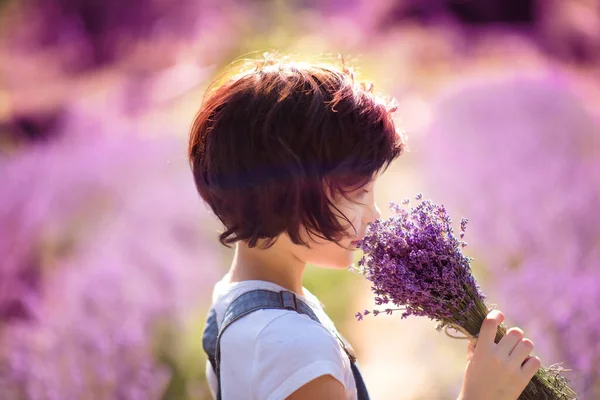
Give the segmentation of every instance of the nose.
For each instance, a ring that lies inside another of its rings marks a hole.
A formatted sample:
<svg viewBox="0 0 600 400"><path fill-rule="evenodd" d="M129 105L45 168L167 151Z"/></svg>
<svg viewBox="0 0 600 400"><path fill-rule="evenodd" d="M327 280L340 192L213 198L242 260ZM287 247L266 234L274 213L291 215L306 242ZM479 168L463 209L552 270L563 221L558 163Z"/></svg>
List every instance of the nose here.
<svg viewBox="0 0 600 400"><path fill-rule="evenodd" d="M382 218L381 217L381 213L379 208L376 203L374 206L374 214L373 218L376 219Z"/></svg>
<svg viewBox="0 0 600 400"><path fill-rule="evenodd" d="M366 224L373 222L381 217L381 215L379 207L378 208L377 204L373 204L373 207L371 207L371 211L370 216L369 215L365 222Z"/></svg>

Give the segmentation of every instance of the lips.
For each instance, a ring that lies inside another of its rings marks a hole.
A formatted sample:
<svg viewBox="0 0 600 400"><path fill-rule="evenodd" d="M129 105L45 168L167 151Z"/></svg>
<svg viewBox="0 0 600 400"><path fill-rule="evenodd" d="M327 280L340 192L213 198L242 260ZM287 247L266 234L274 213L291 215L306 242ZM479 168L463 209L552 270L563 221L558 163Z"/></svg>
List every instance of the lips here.
<svg viewBox="0 0 600 400"><path fill-rule="evenodd" d="M363 240L366 235L361 236L358 240L353 240L355 241L350 242L352 246L357 247L358 247L359 243Z"/></svg>

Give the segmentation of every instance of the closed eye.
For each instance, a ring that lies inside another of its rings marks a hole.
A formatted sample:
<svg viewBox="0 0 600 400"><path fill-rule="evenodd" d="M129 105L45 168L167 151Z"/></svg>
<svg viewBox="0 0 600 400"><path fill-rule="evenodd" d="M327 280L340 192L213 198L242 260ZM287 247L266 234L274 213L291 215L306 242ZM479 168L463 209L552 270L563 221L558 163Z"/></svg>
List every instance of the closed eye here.
<svg viewBox="0 0 600 400"><path fill-rule="evenodd" d="M364 189L357 195L356 199L358 200L362 200L369 191L365 189Z"/></svg>

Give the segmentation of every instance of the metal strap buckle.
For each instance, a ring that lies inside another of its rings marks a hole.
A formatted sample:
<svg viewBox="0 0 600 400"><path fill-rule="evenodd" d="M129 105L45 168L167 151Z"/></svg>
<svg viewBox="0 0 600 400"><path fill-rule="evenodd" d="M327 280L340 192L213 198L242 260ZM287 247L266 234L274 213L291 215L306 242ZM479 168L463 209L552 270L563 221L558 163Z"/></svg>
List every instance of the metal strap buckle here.
<svg viewBox="0 0 600 400"><path fill-rule="evenodd" d="M280 299L282 307L286 309L293 310L297 311L297 306L296 297L294 293L287 291L281 291L279 292L280 296Z"/></svg>

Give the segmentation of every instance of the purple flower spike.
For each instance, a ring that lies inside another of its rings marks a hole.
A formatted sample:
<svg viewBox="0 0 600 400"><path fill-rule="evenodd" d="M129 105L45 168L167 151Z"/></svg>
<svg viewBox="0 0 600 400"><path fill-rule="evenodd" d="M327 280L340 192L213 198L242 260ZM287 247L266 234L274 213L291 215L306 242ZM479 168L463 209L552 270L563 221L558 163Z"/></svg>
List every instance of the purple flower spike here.
<svg viewBox="0 0 600 400"><path fill-rule="evenodd" d="M390 203L390 208L396 214L386 220L377 220L370 225L367 235L359 244L365 255L358 263L361 273L373 284L372 288L377 306L392 302L397 308L388 307L383 310L372 310L374 316L384 312L389 316L395 311L402 311L402 319L411 315L424 316L439 322L438 328L456 328L476 337L489 310L484 301L485 297L472 275L470 265L471 259L463 254L461 249L468 245L463 239L468 220L464 217L460 223L459 239L454 234L450 218L443 205L437 205L419 195L414 198L421 202L408 210L394 203ZM541 368L533 378L520 396L518 400L567 400L576 399L577 395L568 385L568 380L559 375L560 369ZM506 334L506 328L501 324L496 336L496 343ZM371 312L357 313L359 321Z"/></svg>
<svg viewBox="0 0 600 400"><path fill-rule="evenodd" d="M445 208L423 199L420 193L415 199L422 200L418 205L408 210L397 204L391 203L390 207L396 214L386 221L379 220L372 223L368 234L361 243L361 248L365 254L359 265L363 266L365 276L374 284L373 290L376 295L375 302L379 305L390 302L397 306L404 305L402 317L413 315L426 316L432 319L443 321L454 321L457 316L466 315L475 304L475 300L482 304L484 297L471 274L470 261L461 251L464 242L455 237ZM461 222L461 233L467 222L465 218ZM391 310L386 308L386 313L391 314Z"/></svg>

